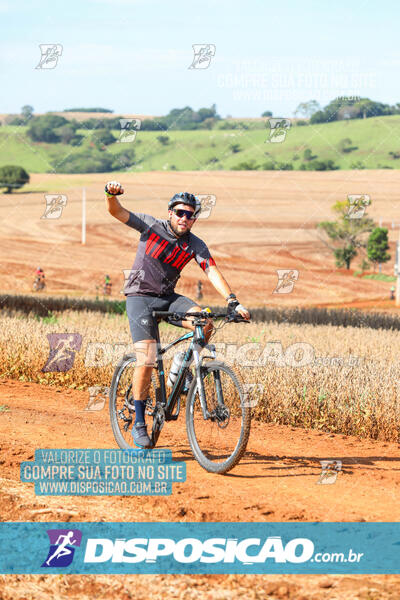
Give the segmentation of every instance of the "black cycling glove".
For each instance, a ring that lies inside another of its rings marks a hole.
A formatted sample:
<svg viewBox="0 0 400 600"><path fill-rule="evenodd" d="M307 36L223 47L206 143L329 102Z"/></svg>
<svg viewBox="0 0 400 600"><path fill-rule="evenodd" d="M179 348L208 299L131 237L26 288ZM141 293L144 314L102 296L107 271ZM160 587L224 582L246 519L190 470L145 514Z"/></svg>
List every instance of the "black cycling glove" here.
<svg viewBox="0 0 400 600"><path fill-rule="evenodd" d="M237 314L236 311L236 306L237 308L240 304L237 300L233 300L228 303L227 311L227 315L230 316Z"/></svg>

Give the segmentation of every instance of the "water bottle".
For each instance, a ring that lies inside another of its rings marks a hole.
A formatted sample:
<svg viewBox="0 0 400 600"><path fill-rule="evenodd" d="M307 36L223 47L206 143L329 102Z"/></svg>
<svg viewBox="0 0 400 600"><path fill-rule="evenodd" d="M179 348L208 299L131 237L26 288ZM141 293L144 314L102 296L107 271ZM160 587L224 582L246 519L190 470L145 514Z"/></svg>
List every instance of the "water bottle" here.
<svg viewBox="0 0 400 600"><path fill-rule="evenodd" d="M177 352L174 356L174 357L169 374L167 382L167 386L172 388L175 382L183 361L185 353L183 352Z"/></svg>

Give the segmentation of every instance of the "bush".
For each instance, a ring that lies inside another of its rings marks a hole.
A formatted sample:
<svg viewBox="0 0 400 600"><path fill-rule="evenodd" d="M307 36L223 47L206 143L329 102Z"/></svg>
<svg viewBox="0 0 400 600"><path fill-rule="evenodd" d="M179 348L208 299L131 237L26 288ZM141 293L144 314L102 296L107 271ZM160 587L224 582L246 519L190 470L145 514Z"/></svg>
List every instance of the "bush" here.
<svg viewBox="0 0 400 600"><path fill-rule="evenodd" d="M112 170L118 171L119 170L133 166L135 163L135 154L133 149L124 149L114 155L114 159L112 165Z"/></svg>
<svg viewBox="0 0 400 600"><path fill-rule="evenodd" d="M338 166L334 164L333 160L329 159L325 160L312 160L307 163L302 163L300 166L300 170L318 171L335 170L339 168Z"/></svg>
<svg viewBox="0 0 400 600"><path fill-rule="evenodd" d="M250 126L246 123L241 121L226 120L220 122L218 128L222 130L230 130L243 129L248 130Z"/></svg>
<svg viewBox="0 0 400 600"><path fill-rule="evenodd" d="M366 169L366 167L361 161L357 161L352 163L351 162L350 169L358 169L356 170Z"/></svg>
<svg viewBox="0 0 400 600"><path fill-rule="evenodd" d="M212 117L208 118L207 118L199 124L199 129L205 129L209 130L213 129L213 128L217 121L215 118L210 118Z"/></svg>
<svg viewBox="0 0 400 600"><path fill-rule="evenodd" d="M352 140L349 138L345 138L341 140L340 140L338 144L338 148L341 153L349 153L353 151L358 149L358 147L356 146L352 146Z"/></svg>
<svg viewBox="0 0 400 600"><path fill-rule="evenodd" d="M113 166L115 163L115 159L108 153L102 153L98 151L92 151L90 152L86 151L68 155L61 163L57 163L57 171L61 173L88 173L97 172L101 173L113 170ZM122 167L119 163L119 169Z"/></svg>
<svg viewBox="0 0 400 600"><path fill-rule="evenodd" d="M25 119L24 119L20 117L16 117L7 123L10 125L15 126L23 126L26 124Z"/></svg>
<svg viewBox="0 0 400 600"><path fill-rule="evenodd" d="M262 168L264 169L262 170L275 170L275 161L271 160L265 162Z"/></svg>
<svg viewBox="0 0 400 600"><path fill-rule="evenodd" d="M293 165L290 163L286 163L282 162L277 164L276 168L280 170L293 170Z"/></svg>
<svg viewBox="0 0 400 600"><path fill-rule="evenodd" d="M305 120L298 119L295 123L298 126L307 126L308 124L309 123Z"/></svg>
<svg viewBox="0 0 400 600"><path fill-rule="evenodd" d="M60 127L55 130L55 134L59 137L60 141L65 144L78 145L84 137L80 135L76 135L76 127L71 123L66 124Z"/></svg>
<svg viewBox="0 0 400 600"><path fill-rule="evenodd" d="M392 159L399 159L400 157L400 151L394 151L396 152L391 151L387 154L389 154L389 157L390 155Z"/></svg>
<svg viewBox="0 0 400 600"><path fill-rule="evenodd" d="M99 129L101 130L96 130L92 135L93 142L94 142L97 147L106 146L111 144L115 142L116 138L113 136L111 132L106 129Z"/></svg>
<svg viewBox="0 0 400 600"><path fill-rule="evenodd" d="M161 135L157 136L157 140L161 143L160 144L164 146L169 144L170 140L170 138L166 135Z"/></svg>
<svg viewBox="0 0 400 600"><path fill-rule="evenodd" d="M162 117L157 119L144 119L141 124L141 130L144 131L164 131L168 129L168 126L162 121Z"/></svg>
<svg viewBox="0 0 400 600"><path fill-rule="evenodd" d="M249 170L256 170L260 168L256 163L254 159L246 161L244 161L233 167L232 166L232 170L244 170L242 171Z"/></svg>
<svg viewBox="0 0 400 600"><path fill-rule="evenodd" d="M0 187L5 187L6 189L5 193L11 193L13 189L17 189L29 182L30 178L29 174L25 171L22 167L13 165L7 165L0 168Z"/></svg>
<svg viewBox="0 0 400 600"><path fill-rule="evenodd" d="M229 147L232 153L237 153L241 151L242 149L239 143L234 143L232 145L231 143Z"/></svg>

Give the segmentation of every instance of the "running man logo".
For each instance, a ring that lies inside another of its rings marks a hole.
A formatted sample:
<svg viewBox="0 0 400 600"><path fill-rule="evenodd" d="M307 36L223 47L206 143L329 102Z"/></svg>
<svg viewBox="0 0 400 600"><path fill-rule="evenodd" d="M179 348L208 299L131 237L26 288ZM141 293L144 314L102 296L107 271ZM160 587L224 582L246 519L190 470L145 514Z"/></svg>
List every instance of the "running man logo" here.
<svg viewBox="0 0 400 600"><path fill-rule="evenodd" d="M215 44L193 44L192 46L194 53L193 61L189 67L189 69L206 69L210 66L211 58L215 56L216 48Z"/></svg>
<svg viewBox="0 0 400 600"><path fill-rule="evenodd" d="M82 532L77 529L55 529L53 530L47 530L50 544L49 551L46 559L41 566L45 568L51 567L53 568L66 567L71 564L75 553L75 548L81 546Z"/></svg>
<svg viewBox="0 0 400 600"><path fill-rule="evenodd" d="M342 460L321 460L320 462L322 470L318 480L317 484L335 484L338 474L342 469Z"/></svg>
<svg viewBox="0 0 400 600"><path fill-rule="evenodd" d="M299 274L298 270L281 269L277 269L278 280L278 284L273 293L277 293L282 294L291 293L294 287L296 281L298 280Z"/></svg>
<svg viewBox="0 0 400 600"><path fill-rule="evenodd" d="M291 120L284 118L269 118L268 120L267 129L269 124L270 129L269 133L269 137L265 142L278 143L282 143L286 139L286 135L291 125Z"/></svg>
<svg viewBox="0 0 400 600"><path fill-rule="evenodd" d="M96 385L89 388L89 400L87 405L84 411L101 411L104 407L108 397L110 389L109 387Z"/></svg>
<svg viewBox="0 0 400 600"><path fill-rule="evenodd" d="M198 219L205 219L209 217L213 208L216 204L216 196L211 194L196 194L196 196L199 200L201 204L201 210Z"/></svg>
<svg viewBox="0 0 400 600"><path fill-rule="evenodd" d="M119 119L121 131L120 132L120 136L116 143L131 143L135 141L136 135L141 126L141 119L130 118L126 119Z"/></svg>
<svg viewBox="0 0 400 600"><path fill-rule="evenodd" d="M39 63L35 68L38 69L53 69L57 66L58 58L62 55L63 47L61 44L38 44L41 52L41 57Z"/></svg>
<svg viewBox="0 0 400 600"><path fill-rule="evenodd" d="M67 196L59 194L46 194L45 197L46 203L46 207L44 213L41 217L41 219L57 219L61 216L63 209L67 203Z"/></svg>
<svg viewBox="0 0 400 600"><path fill-rule="evenodd" d="M55 333L46 335L50 346L50 350L48 359L45 365L42 369L42 372L65 372L72 368L75 358L75 353L80 350L82 343L82 335L75 333Z"/></svg>
<svg viewBox="0 0 400 600"><path fill-rule="evenodd" d="M349 204L349 208L346 216L350 219L358 219L363 217L367 206L370 204L370 196L366 194L361 195L357 195L353 194L347 196Z"/></svg>

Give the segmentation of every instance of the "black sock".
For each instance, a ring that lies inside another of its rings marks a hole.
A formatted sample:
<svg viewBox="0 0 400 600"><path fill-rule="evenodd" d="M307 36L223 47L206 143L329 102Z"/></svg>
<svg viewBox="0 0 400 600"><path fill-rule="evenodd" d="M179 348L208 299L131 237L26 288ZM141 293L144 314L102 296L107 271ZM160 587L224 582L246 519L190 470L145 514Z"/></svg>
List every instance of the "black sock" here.
<svg viewBox="0 0 400 600"><path fill-rule="evenodd" d="M145 402L140 400L134 400L135 412L135 425L140 422L143 423L145 422Z"/></svg>

